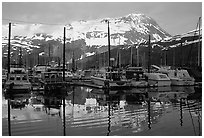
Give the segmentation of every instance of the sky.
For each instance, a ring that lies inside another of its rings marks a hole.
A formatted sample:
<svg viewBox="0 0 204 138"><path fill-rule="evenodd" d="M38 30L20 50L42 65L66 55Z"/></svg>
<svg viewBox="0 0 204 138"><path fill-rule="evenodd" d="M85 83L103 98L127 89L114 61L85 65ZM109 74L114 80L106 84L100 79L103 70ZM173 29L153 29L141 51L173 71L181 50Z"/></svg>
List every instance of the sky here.
<svg viewBox="0 0 204 138"><path fill-rule="evenodd" d="M8 24L8 22L22 21L29 22L37 23L60 24L68 24L74 21L85 20L91 20L104 18L109 17L109 18L120 17L127 15L131 13L135 13L139 12L151 17L165 30L170 34L173 35L185 33L192 30L196 29L196 27L199 17L202 16L202 2L2 2L2 24Z"/></svg>

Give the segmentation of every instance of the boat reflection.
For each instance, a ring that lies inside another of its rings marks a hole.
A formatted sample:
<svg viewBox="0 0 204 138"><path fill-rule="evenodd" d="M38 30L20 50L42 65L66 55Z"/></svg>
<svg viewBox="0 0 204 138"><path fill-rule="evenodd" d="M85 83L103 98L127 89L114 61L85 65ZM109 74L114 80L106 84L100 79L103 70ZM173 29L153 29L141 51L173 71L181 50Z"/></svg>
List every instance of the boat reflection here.
<svg viewBox="0 0 204 138"><path fill-rule="evenodd" d="M153 128L155 124L159 123L160 119L166 114L169 114L178 108L179 114L180 127L184 125L184 116L186 116L185 110L186 112L187 110L192 120L192 125L195 126L193 118L197 117L197 121L199 121L199 125L198 127L200 131L195 130L196 135L201 135L201 106L200 89L192 87L178 88L180 87L173 87L161 89L155 88L147 89L115 90L108 90L94 89L86 87L71 87L64 93L52 93L48 92L40 93L32 92L29 94L18 95L14 94L6 95L4 100L9 100L11 108L11 116L8 115L8 118L11 118L11 121L16 120L22 120L43 119L46 115L49 116L59 118L62 124L62 131L64 135L126 135L139 133ZM19 109L23 111L21 113L13 109Z"/></svg>

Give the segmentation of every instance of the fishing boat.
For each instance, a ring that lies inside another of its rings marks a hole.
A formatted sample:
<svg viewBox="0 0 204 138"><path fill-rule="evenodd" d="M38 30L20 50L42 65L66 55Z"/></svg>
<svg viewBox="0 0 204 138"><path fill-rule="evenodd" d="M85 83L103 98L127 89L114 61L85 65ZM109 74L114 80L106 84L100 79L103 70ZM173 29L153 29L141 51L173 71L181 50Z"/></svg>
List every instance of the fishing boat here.
<svg viewBox="0 0 204 138"><path fill-rule="evenodd" d="M52 73L53 72L54 73L58 73L58 76L61 76L62 78L63 74L63 67L59 66L58 67L50 68L46 71ZM74 78L75 77L72 72L71 72L66 69L65 70L65 81L72 81Z"/></svg>
<svg viewBox="0 0 204 138"><path fill-rule="evenodd" d="M138 87L147 87L148 85L148 83L145 79L144 72L142 67L128 67L126 71L126 77L129 81L130 79L131 86Z"/></svg>
<svg viewBox="0 0 204 138"><path fill-rule="evenodd" d="M110 37L109 22L107 19L106 21L108 24L108 67L106 68L104 68L104 70L97 73L93 76L91 76L91 79L93 83L97 85L104 86L106 88L117 88L122 87L129 86L129 81L125 80L127 79L122 78L122 73L121 73L119 68L113 68L111 64L110 45Z"/></svg>
<svg viewBox="0 0 204 138"><path fill-rule="evenodd" d="M18 94L18 93L13 94L15 93L10 93L10 95L8 95L8 99L9 98L11 102L10 103L12 109L19 109L17 108L21 109L24 108L29 104L29 100L31 96L31 94L29 93L22 93Z"/></svg>
<svg viewBox="0 0 204 138"><path fill-rule="evenodd" d="M113 70L109 68L111 67L107 68L105 68L105 70L99 72L93 76L91 76L91 79L94 84L106 87L111 87L109 88L118 87L122 87L129 86L129 81L126 80L121 77L121 73L117 70Z"/></svg>
<svg viewBox="0 0 204 138"><path fill-rule="evenodd" d="M58 73L60 72L54 71L50 72L42 72L42 77L41 75L42 79L42 82L45 83L53 83L62 82L63 80L63 78L61 74Z"/></svg>
<svg viewBox="0 0 204 138"><path fill-rule="evenodd" d="M36 65L36 67L35 65L33 69L34 71L34 76L40 78L41 78L42 72L44 72L48 71L51 67L50 65Z"/></svg>
<svg viewBox="0 0 204 138"><path fill-rule="evenodd" d="M7 91L10 92L14 92L12 93L19 92L30 92L31 88L31 83L29 81L28 75L25 70L25 69L21 67L16 67L18 68L12 67L14 68L10 68L10 73L8 74L8 78L5 84L6 88Z"/></svg>

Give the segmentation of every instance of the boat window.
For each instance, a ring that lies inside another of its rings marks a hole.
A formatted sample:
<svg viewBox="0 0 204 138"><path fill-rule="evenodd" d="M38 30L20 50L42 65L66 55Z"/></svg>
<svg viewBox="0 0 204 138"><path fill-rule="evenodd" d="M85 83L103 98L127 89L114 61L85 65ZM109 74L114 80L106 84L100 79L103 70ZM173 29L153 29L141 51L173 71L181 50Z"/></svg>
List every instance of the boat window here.
<svg viewBox="0 0 204 138"><path fill-rule="evenodd" d="M25 74L22 78L22 80L27 80L27 78Z"/></svg>
<svg viewBox="0 0 204 138"><path fill-rule="evenodd" d="M37 74L42 72L40 71L36 71Z"/></svg>
<svg viewBox="0 0 204 138"><path fill-rule="evenodd" d="M120 80L120 77L118 73L112 73L112 79L115 80L113 81Z"/></svg>
<svg viewBox="0 0 204 138"><path fill-rule="evenodd" d="M106 73L106 79L111 79L111 77L109 73Z"/></svg>
<svg viewBox="0 0 204 138"><path fill-rule="evenodd" d="M14 80L15 78L14 77L10 77L10 80Z"/></svg>
<svg viewBox="0 0 204 138"><path fill-rule="evenodd" d="M55 78L57 77L53 74L53 76L52 74L50 78Z"/></svg>
<svg viewBox="0 0 204 138"><path fill-rule="evenodd" d="M21 80L21 78L22 77L18 76L17 75L16 80Z"/></svg>
<svg viewBox="0 0 204 138"><path fill-rule="evenodd" d="M175 71L174 74L174 76L177 76L177 71Z"/></svg>
<svg viewBox="0 0 204 138"><path fill-rule="evenodd" d="M49 75L48 74L44 74L46 75L43 77L48 78L49 78Z"/></svg>
<svg viewBox="0 0 204 138"><path fill-rule="evenodd" d="M160 78L168 78L164 75L159 75Z"/></svg>

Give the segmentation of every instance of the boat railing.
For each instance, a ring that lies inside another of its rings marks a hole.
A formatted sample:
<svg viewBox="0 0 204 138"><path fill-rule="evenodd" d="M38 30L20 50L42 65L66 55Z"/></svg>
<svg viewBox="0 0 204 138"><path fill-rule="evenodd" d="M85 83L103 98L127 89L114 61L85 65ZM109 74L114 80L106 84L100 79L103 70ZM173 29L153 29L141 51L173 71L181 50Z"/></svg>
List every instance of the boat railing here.
<svg viewBox="0 0 204 138"><path fill-rule="evenodd" d="M63 80L63 78L61 74L60 76L58 72L45 72L43 73L42 74L42 81L48 83L53 83L62 82Z"/></svg>
<svg viewBox="0 0 204 138"><path fill-rule="evenodd" d="M27 74L9 74L8 79L10 81L29 81L28 76Z"/></svg>

